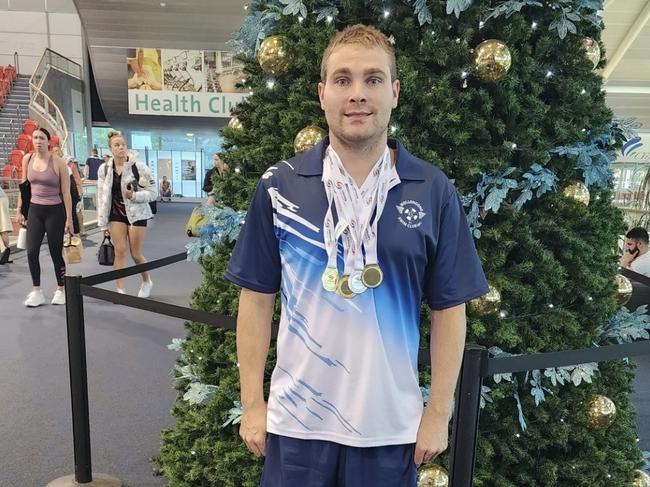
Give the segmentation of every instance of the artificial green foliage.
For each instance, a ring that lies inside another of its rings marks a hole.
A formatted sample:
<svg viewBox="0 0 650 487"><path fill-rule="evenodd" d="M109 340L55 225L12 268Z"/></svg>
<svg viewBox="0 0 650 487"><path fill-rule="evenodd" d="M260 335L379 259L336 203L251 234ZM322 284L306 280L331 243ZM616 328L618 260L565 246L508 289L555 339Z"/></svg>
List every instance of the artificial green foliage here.
<svg viewBox="0 0 650 487"><path fill-rule="evenodd" d="M402 95L388 131L416 155L440 167L455 183L461 196L474 191L482 173L496 174L511 166L517 169L510 177L518 180L536 162L559 177L558 189L526 202L519 212L508 198L497 212L482 215L482 236L476 242L488 280L502 292L504 316L468 316L468 342L522 354L591 347L598 339L598 331L617 310L613 277L617 269L616 242L625 229L620 213L612 207L610 189L592 189L589 207L563 196L563 187L583 177L574 160L550 154L555 147L584 142L611 122L612 115L605 104L601 80L579 47L583 35L600 40L600 30L588 21L577 22L577 33L561 39L547 27L557 17L553 9L526 6L510 17L495 17L479 28L493 2L477 0L457 17L447 14L444 0L427 1L432 21L420 27L412 2L377 2L337 1L338 17L331 23L316 18L322 3L304 1L309 13L302 22L295 15L282 15L273 34L283 35L292 60L288 73L275 77L272 89L254 58L246 58L247 86L254 92L234 110L245 129L223 129L227 164L241 170L215 182L224 204L237 210L246 209L260 175L278 160L293 157L293 137L311 123L327 129L317 96L321 53L335 30L354 23L374 24L395 41ZM485 380L492 400L482 411L474 485L489 487L628 487L641 461L634 429L634 412L628 398L633 384L632 364L620 361L599 364L591 383L555 385L542 376L546 400L536 407L529 382L530 374L514 374L516 382ZM155 460L158 473L164 475L172 486L257 486L262 463L249 454L238 436L238 425L222 426L239 395L234 333L191 323L178 366L190 365L202 383L220 386L216 394L205 406L191 406L182 399L189 382L177 379L178 401L173 410L175 425L163 432L161 451ZM235 317L239 290L222 278L233 246L224 243L202 259L204 282L193 294L194 307ZM473 47L491 37L507 43L512 55L512 66L506 78L498 83L481 82L471 74ZM612 427L597 432L588 426L582 403L595 392L615 401L619 414ZM422 347L428 347L429 327L427 310L422 310ZM514 392L518 392L527 429L521 430ZM265 9L267 5L256 1L248 7L252 15ZM267 388L274 361L273 346L266 370ZM422 384L429 380L429 369L422 367ZM448 468L447 453L437 460Z"/></svg>

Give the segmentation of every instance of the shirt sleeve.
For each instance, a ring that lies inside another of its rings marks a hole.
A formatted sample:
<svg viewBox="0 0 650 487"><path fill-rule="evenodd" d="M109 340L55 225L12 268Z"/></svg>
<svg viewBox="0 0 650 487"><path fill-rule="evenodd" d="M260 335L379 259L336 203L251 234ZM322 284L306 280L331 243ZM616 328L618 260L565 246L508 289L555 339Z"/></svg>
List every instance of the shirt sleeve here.
<svg viewBox="0 0 650 487"><path fill-rule="evenodd" d="M452 186L447 203L443 206L437 243L430 251L425 276L424 296L431 310L439 310L449 308L466 302L487 293L489 289L469 228L460 198Z"/></svg>
<svg viewBox="0 0 650 487"><path fill-rule="evenodd" d="M238 238L225 274L225 278L237 285L244 288L263 293L272 294L279 291L281 278L281 263L278 238L275 232L273 212L273 207L270 196L264 183L269 180L261 181L257 187L245 218L245 222Z"/></svg>

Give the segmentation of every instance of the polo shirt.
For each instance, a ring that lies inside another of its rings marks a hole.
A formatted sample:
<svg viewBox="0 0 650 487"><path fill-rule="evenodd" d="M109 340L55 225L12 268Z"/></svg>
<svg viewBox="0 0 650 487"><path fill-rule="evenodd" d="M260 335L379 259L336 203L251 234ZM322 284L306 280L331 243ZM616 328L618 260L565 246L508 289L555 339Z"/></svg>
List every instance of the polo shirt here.
<svg viewBox="0 0 650 487"><path fill-rule="evenodd" d="M364 447L415 443L424 404L418 381L418 362L420 311L423 298L433 310L453 307L486 293L488 288L459 197L454 187L440 170L410 154L396 140L389 140L389 146L396 151L396 169L401 182L390 190L378 226L378 260L384 274L384 283L351 299L346 299L322 288L321 277L327 264L322 228L328 204L322 180L323 154L328 138L309 151L274 165L263 174L255 192L225 275L228 280L244 288L263 293L281 293L282 310L277 341L277 362L272 376L267 414L267 431L294 438L326 440L350 446ZM342 248L339 244L338 259L339 275L344 268Z"/></svg>

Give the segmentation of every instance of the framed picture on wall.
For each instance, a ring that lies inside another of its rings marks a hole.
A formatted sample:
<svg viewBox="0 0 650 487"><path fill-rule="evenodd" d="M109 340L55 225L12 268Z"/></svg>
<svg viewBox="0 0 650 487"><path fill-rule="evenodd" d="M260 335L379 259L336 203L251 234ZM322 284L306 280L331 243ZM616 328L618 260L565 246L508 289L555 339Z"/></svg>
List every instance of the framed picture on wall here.
<svg viewBox="0 0 650 487"><path fill-rule="evenodd" d="M196 160L181 160L181 166L182 180L187 181L196 181Z"/></svg>

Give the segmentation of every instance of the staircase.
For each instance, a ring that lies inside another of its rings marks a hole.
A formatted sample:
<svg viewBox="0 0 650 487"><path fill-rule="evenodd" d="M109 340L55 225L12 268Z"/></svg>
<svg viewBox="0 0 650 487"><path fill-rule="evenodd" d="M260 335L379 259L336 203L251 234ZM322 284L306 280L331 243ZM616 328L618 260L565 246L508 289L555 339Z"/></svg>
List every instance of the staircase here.
<svg viewBox="0 0 650 487"><path fill-rule="evenodd" d="M29 118L29 109L30 97L29 82L30 76L26 75L18 75L12 90L6 99L5 107L0 110L0 169L8 160L9 152L14 149L17 136L22 132L23 122ZM13 120L13 132L11 125L11 120Z"/></svg>

